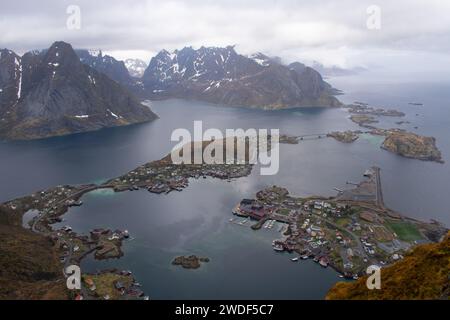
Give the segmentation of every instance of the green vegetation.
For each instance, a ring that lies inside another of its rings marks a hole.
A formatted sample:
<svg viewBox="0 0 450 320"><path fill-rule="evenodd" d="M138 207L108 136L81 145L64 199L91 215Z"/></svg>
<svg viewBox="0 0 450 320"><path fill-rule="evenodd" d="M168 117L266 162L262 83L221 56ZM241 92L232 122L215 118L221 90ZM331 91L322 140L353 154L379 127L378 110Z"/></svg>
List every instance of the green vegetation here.
<svg viewBox="0 0 450 320"><path fill-rule="evenodd" d="M51 242L48 238L24 229L19 226L7 225L0 223L0 259L0 299L67 299L67 292L62 272L62 265L59 261L57 254L54 250ZM0 209L0 215L4 213Z"/></svg>
<svg viewBox="0 0 450 320"><path fill-rule="evenodd" d="M386 225L394 232L395 232L400 240L407 241L413 241L423 239L423 238L415 225L411 224L412 223L405 222L387 221Z"/></svg>
<svg viewBox="0 0 450 320"><path fill-rule="evenodd" d="M449 273L450 275L450 232L442 243L427 244L416 246L413 251L405 256L405 258L390 266L382 269L382 285L381 290L368 290L366 286L367 277L360 278L357 282L338 282L328 293L325 299L332 300L350 299L389 300L408 300L439 299L448 300L450 296Z"/></svg>
<svg viewBox="0 0 450 320"><path fill-rule="evenodd" d="M127 288L131 286L133 282L132 277L128 276L124 276L114 273L105 273L97 275L83 275L83 282L86 283L86 279L90 278L94 283L96 287L96 293L99 297L103 297L107 295L112 299L120 299L121 295L120 291L115 288L114 284L119 281Z"/></svg>
<svg viewBox="0 0 450 320"><path fill-rule="evenodd" d="M349 218L345 218L345 217L343 218L339 218L336 220L336 224L341 227L345 227L347 225L351 222L351 219Z"/></svg>
<svg viewBox="0 0 450 320"><path fill-rule="evenodd" d="M279 209L277 212L277 213L283 215L287 215L285 216L289 215L290 211L291 210L287 209L283 208L284 209Z"/></svg>

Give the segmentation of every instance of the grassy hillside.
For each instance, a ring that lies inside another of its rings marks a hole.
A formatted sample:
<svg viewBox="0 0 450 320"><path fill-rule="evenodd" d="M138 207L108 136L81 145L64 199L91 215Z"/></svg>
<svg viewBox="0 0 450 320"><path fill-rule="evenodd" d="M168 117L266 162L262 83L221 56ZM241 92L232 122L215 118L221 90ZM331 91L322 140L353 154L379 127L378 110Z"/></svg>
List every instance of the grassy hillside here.
<svg viewBox="0 0 450 320"><path fill-rule="evenodd" d="M381 270L381 290L368 290L366 286L366 277L360 279L356 282L348 283L337 283L327 294L326 299L330 300L343 299L381 299L385 300L404 299L449 299L450 295L450 232L445 239L439 243L427 244L418 246L402 260L392 265Z"/></svg>
<svg viewBox="0 0 450 320"><path fill-rule="evenodd" d="M0 299L66 299L68 295L65 284L65 280L62 274L63 267L53 249L51 241L45 237L24 229L22 227L0 223Z"/></svg>

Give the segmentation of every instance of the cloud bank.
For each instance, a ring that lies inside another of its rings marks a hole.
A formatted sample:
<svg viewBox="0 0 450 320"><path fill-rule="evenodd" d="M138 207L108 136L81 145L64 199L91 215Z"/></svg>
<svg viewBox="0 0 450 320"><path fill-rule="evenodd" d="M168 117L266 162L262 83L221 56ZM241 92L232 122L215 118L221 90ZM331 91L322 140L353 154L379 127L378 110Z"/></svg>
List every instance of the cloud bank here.
<svg viewBox="0 0 450 320"><path fill-rule="evenodd" d="M365 66L371 68L404 65L417 66L420 61L427 60L427 69L433 70L441 64L450 62L450 2L435 0L400 0L394 1L380 0L375 3L363 0L318 1L270 0L217 0L213 1L205 0L133 1L129 0L69 1L27 1L18 0L3 3L0 14L0 47L6 47L21 53L29 50L48 47L55 40L68 41L78 48L99 48L119 58L138 57L146 60L163 48L171 50L188 46L223 46L233 44L241 53L263 52L267 54L280 57L288 62L295 60L311 61L316 60L326 65L337 65L343 67ZM78 5L81 11L81 29L69 30L66 25L68 16L66 12L68 5ZM377 30L369 30L366 23L368 18L367 8L374 4L380 8L381 28Z"/></svg>

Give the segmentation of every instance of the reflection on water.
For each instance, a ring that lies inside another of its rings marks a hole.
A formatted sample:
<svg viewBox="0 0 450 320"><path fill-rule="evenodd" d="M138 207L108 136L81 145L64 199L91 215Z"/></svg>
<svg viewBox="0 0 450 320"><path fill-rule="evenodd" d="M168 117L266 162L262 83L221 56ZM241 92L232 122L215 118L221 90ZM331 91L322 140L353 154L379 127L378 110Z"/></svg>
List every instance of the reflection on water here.
<svg viewBox="0 0 450 320"><path fill-rule="evenodd" d="M129 230L133 241L125 241L124 248L125 256L119 260L97 262L91 257L83 263L82 270L89 271L111 267L131 269L145 291L154 299L239 298L303 299L322 298L333 283L339 279L334 271L329 269L325 270L311 261L291 262L292 255L274 252L271 245L273 240L282 237L277 224L271 229L252 230L250 221L243 226L229 221L233 217L231 210L240 197L240 181L234 181L230 183L212 179L193 181L186 190L165 195L157 195L142 191L120 193L110 197L104 197L95 192L83 196L84 206L71 208L64 223L70 225L78 232L86 232L95 227L103 226ZM210 262L202 264L199 270L187 270L171 265L174 256L194 254L210 258Z"/></svg>
<svg viewBox="0 0 450 320"><path fill-rule="evenodd" d="M445 86L432 87L424 85L361 87L361 83L349 88L341 78L341 85L335 85L348 93L339 99L349 102L356 100L368 102L376 106L395 108L408 114L403 120L410 121L403 128L425 135L434 136L446 162L442 164L406 159L379 149L381 138L365 136L351 144L343 144L331 139L303 141L296 145L280 145L280 170L276 176L260 176L257 165L251 175L229 183L211 179L192 181L186 190L165 195L155 195L144 191L115 194L108 190L99 190L83 197L84 206L72 209L64 218L75 230L85 232L96 227L108 227L129 230L134 240L125 243L125 258L111 262L94 262L88 259L82 267L92 270L108 265L132 270L151 298L322 298L331 284L339 279L331 269L324 270L312 262L291 262L288 255L279 255L271 249L270 242L279 235L273 230L261 230L256 232L229 222L232 207L243 198L253 197L259 189L272 185L280 185L288 188L292 194L300 196L319 195L330 196L335 194L333 188L347 188L345 181L359 181L367 168L375 165L381 168L384 199L388 206L413 217L427 220L433 218L450 225L449 207L450 171L450 110L447 103L450 99L450 90ZM152 108L161 118L151 123L38 141L0 143L0 200L3 201L55 185L97 182L123 174L142 164L165 156L174 145L170 140L171 132L177 128L192 129L194 120L202 120L204 129L249 128L279 128L281 133L297 135L361 129L348 119L348 113L342 109L297 109L277 111L213 107L203 103L170 100L152 103ZM191 253L210 257L212 262L203 265L200 270L184 270L170 265L173 256ZM381 117L379 126L388 128L395 127L396 118ZM426 107L408 106L410 100L423 102Z"/></svg>
<svg viewBox="0 0 450 320"><path fill-rule="evenodd" d="M30 223L34 218L38 216L39 212L38 210L29 210L23 215L22 222L22 226L27 229L29 229L31 228Z"/></svg>

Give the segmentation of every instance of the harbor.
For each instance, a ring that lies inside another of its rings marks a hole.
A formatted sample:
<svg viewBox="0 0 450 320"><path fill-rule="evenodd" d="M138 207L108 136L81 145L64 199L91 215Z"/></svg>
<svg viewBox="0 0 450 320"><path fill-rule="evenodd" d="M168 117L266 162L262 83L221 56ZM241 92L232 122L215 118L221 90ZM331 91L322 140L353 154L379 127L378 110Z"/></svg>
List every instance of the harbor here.
<svg viewBox="0 0 450 320"><path fill-rule="evenodd" d="M340 276L351 279L357 279L364 274L369 265L385 266L400 260L416 244L439 241L448 231L444 226L436 222L427 223L409 218L387 208L384 204L380 172L380 168L374 167L364 171L364 180L359 183L351 183L354 189L338 190L337 197L322 198L318 197L302 198L290 196L287 189L275 186L259 191L256 195L256 199L243 199L233 210L233 214L242 217L247 225L249 219L256 221L254 230L272 229L278 223L282 238L273 240L272 245L274 251L294 253L296 257L290 259L294 262L311 259L323 268L331 267L338 272ZM286 224L286 229L281 223Z"/></svg>

